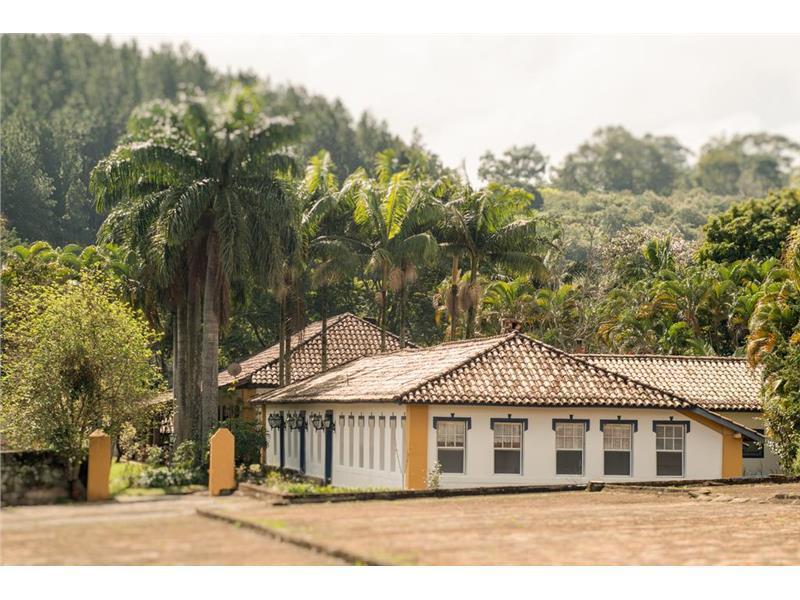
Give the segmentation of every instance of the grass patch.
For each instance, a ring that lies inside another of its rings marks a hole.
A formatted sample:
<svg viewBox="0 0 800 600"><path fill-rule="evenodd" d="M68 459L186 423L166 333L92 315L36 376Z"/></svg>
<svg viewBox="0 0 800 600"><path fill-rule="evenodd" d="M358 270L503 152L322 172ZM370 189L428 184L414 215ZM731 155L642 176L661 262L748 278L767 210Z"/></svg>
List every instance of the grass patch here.
<svg viewBox="0 0 800 600"><path fill-rule="evenodd" d="M315 495L334 495L373 492L386 491L387 488L369 487L362 488L346 487L338 487L330 485L321 485L306 481L299 480L290 476L284 475L277 472L271 472L262 483L272 491L283 494L287 494L300 496Z"/></svg>
<svg viewBox="0 0 800 600"><path fill-rule="evenodd" d="M118 495L135 486L137 480L146 467L144 463L132 461L113 461L111 465L109 485L109 491L112 496Z"/></svg>
<svg viewBox="0 0 800 600"><path fill-rule="evenodd" d="M193 484L191 485L153 488L129 487L117 494L118 496L149 497L154 497L168 495L179 495L192 493L205 490L205 486Z"/></svg>

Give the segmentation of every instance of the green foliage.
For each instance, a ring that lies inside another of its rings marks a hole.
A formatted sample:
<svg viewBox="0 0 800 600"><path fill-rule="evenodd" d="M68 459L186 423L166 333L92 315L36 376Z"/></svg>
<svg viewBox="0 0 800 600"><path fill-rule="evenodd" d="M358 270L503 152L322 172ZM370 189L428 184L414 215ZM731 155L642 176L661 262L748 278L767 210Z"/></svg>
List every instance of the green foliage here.
<svg viewBox="0 0 800 600"><path fill-rule="evenodd" d="M668 136L655 136L648 134L638 139L622 127L606 127L595 131L592 138L566 157L561 167L557 169L556 186L562 189L582 192L597 191L603 192L626 191L637 193L652 191L662 195L668 195L682 185L688 173L687 151L675 138Z"/></svg>
<svg viewBox="0 0 800 600"><path fill-rule="evenodd" d="M2 426L4 438L14 448L51 448L68 464L72 480L88 449L88 435L100 427L115 439L123 424L135 418L144 401L155 394L161 378L152 362L151 346L157 338L137 313L117 299L108 280L91 271L75 281L14 291L5 308Z"/></svg>
<svg viewBox="0 0 800 600"><path fill-rule="evenodd" d="M763 259L780 256L791 228L800 221L800 188L769 194L766 198L739 203L733 206L723 214L710 218L704 230L706 240L699 250L700 259L720 262L728 262L748 258Z"/></svg>
<svg viewBox="0 0 800 600"><path fill-rule="evenodd" d="M235 439L235 461L237 465L251 465L260 461L260 451L266 447L266 439L260 425L256 421L239 418L230 418L220 423L209 435L209 439L218 428L227 428L233 435Z"/></svg>
<svg viewBox="0 0 800 600"><path fill-rule="evenodd" d="M719 194L760 197L770 191L789 185L793 167L800 156L800 145L784 136L761 133L756 134L736 135L729 139L724 137L711 139L702 149L697 164L694 169L693 178L698 186L712 193Z"/></svg>
<svg viewBox="0 0 800 600"><path fill-rule="evenodd" d="M513 146L504 152L500 158L488 151L481 157L477 176L486 183L496 183L525 190L532 195L531 208L540 209L543 203L542 196L538 189L544 184L548 160L538 149L534 144L522 147Z"/></svg>

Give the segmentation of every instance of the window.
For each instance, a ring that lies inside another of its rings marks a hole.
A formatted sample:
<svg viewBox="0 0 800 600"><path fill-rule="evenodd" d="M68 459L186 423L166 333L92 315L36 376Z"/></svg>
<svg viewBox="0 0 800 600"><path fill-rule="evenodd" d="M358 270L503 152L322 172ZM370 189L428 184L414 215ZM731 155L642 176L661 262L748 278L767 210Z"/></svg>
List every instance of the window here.
<svg viewBox="0 0 800 600"><path fill-rule="evenodd" d="M600 425L603 429L604 439L604 475L614 475L631 476L631 465L633 426L631 423L606 423Z"/></svg>
<svg viewBox="0 0 800 600"><path fill-rule="evenodd" d="M344 446L345 424L345 419L344 415L339 415L339 426L337 430L339 440L339 462L338 460L340 466L344 466Z"/></svg>
<svg viewBox="0 0 800 600"><path fill-rule="evenodd" d="M437 431L437 460L442 465L441 473L465 473L465 454L466 420L452 420L441 420L435 423Z"/></svg>
<svg viewBox="0 0 800 600"><path fill-rule="evenodd" d="M371 415L368 419L368 425L369 429L368 438L368 458L369 456L368 465L369 469L374 469L374 437L375 421L375 417Z"/></svg>
<svg viewBox="0 0 800 600"><path fill-rule="evenodd" d="M349 435L348 440L349 444L348 453L348 466L353 468L354 464L354 450L355 442L354 438L355 428L355 417L351 415L348 418L348 431Z"/></svg>
<svg viewBox="0 0 800 600"><path fill-rule="evenodd" d="M390 419L389 436L390 434L390 471L394 472L396 468L397 444L396 434L397 424L397 420L396 416L391 416Z"/></svg>
<svg viewBox="0 0 800 600"><path fill-rule="evenodd" d="M742 440L742 454L743 458L754 458L759 459L764 458L764 444L746 438ZM763 435L764 433L764 429L755 429L755 431Z"/></svg>
<svg viewBox="0 0 800 600"><path fill-rule="evenodd" d="M653 422L656 435L657 467L657 476L683 477L683 472L685 428L685 423L673 422Z"/></svg>
<svg viewBox="0 0 800 600"><path fill-rule="evenodd" d="M386 416L379 416L379 468L381 471L385 470L386 430Z"/></svg>
<svg viewBox="0 0 800 600"><path fill-rule="evenodd" d="M589 421L581 420L554 420L554 427L556 435L556 475L583 475L584 436Z"/></svg>
<svg viewBox="0 0 800 600"><path fill-rule="evenodd" d="M490 421L494 434L494 474L522 474L522 451L523 429L527 427L527 420L494 419Z"/></svg>
<svg viewBox="0 0 800 600"><path fill-rule="evenodd" d="M364 430L365 420L363 416L358 416L358 467L363 469L364 465Z"/></svg>

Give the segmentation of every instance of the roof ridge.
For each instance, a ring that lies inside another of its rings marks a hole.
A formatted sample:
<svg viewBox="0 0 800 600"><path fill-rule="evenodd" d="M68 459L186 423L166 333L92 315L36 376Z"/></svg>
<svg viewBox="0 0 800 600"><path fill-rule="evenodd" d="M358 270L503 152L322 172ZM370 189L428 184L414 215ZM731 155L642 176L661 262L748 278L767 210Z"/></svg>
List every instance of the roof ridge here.
<svg viewBox="0 0 800 600"><path fill-rule="evenodd" d="M588 366L600 372L621 380L661 394L669 398L683 402L698 409L699 405L688 399L663 389L638 380L594 364L575 355L562 350L522 333L518 334L523 337L531 343L537 344L580 364Z"/></svg>
<svg viewBox="0 0 800 600"><path fill-rule="evenodd" d="M516 336L518 332L512 332L512 333L473 339L453 341L449 342L450 345L455 345L459 343L470 342L485 341L497 339L497 343L493 344L486 348L467 358L462 362L417 385L401 393L396 394L391 400L398 401L402 398L416 392L424 386L439 380L448 375L469 364L505 343ZM444 343L417 350L420 351L430 348L439 348L449 343Z"/></svg>
<svg viewBox="0 0 800 600"><path fill-rule="evenodd" d="M747 362L746 357L724 356L708 356L686 355L648 354L634 354L612 353L573 353L572 355L578 357L618 358L629 359L658 359L681 360L718 361Z"/></svg>

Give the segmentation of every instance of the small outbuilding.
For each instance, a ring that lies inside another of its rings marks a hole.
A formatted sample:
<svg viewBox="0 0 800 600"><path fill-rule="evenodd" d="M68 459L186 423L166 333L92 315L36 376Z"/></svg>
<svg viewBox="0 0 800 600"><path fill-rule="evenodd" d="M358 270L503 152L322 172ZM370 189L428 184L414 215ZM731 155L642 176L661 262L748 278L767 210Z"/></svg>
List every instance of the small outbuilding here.
<svg viewBox="0 0 800 600"><path fill-rule="evenodd" d="M439 470L441 487L499 486L610 481L639 481L741 477L743 439L763 443L762 435L688 398L593 364L515 332L505 335L367 356L254 398L251 403L261 407L269 438L267 464L317 477L338 486L425 489L430 474Z"/></svg>

